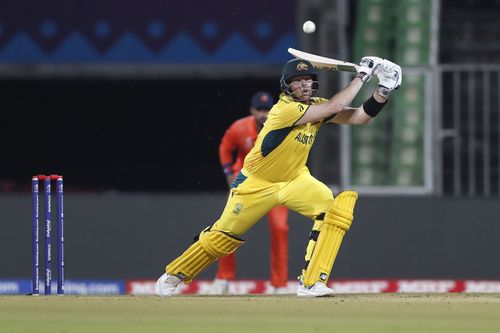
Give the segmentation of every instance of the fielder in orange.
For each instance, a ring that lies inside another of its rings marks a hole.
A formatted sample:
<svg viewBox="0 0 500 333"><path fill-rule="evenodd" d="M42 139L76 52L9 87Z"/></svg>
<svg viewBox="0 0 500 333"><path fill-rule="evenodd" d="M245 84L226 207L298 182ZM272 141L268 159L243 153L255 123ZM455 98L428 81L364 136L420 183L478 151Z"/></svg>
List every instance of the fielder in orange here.
<svg viewBox="0 0 500 333"><path fill-rule="evenodd" d="M267 92L261 91L252 96L250 108L250 115L235 121L226 131L219 146L219 157L229 188L243 167L243 162L245 157L254 145L258 134L261 130L274 103L272 96ZM288 278L288 225L287 221L288 211L285 206L276 206L267 215L270 230L271 252L270 260L271 284L275 293L281 293L285 291ZM215 280L209 294L224 294L228 292L228 282L236 278L236 256L234 252L224 257L220 258Z"/></svg>
<svg viewBox="0 0 500 333"><path fill-rule="evenodd" d="M243 235L275 206L283 205L308 218L312 223L312 229L306 249L305 264L301 273L296 293L300 297L316 297L332 295L334 292L327 284L344 236L350 228L354 218L354 210L358 195L355 191L347 190L334 196L330 188L310 174L306 164L309 153L320 128L327 123L361 125L369 123L386 105L389 94L400 86L402 79L401 67L387 60L376 57L365 57L361 59L356 77L345 87L328 99L315 96L319 89L318 72L310 62L295 58L285 64L280 81L282 92L278 101L272 108L254 146L245 158L243 167L233 183L227 203L219 219L211 226L205 228L196 236L192 245L166 266L164 274L157 280L155 291L159 296L172 296L180 282L188 283L216 260L236 251L244 242ZM373 77L378 77L378 87L362 105L355 107L348 107L364 84Z"/></svg>

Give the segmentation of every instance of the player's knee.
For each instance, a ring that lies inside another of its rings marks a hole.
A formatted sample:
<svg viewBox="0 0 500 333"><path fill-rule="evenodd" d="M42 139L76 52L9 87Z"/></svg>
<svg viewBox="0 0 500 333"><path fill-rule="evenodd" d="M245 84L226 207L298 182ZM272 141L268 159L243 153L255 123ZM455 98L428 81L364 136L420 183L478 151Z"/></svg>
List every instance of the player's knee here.
<svg viewBox="0 0 500 333"><path fill-rule="evenodd" d="M358 195L355 191L344 191L339 194L334 200L332 205L328 209L323 222L328 224L333 225L345 231L348 231L352 223L353 219L353 214L355 205Z"/></svg>
<svg viewBox="0 0 500 333"><path fill-rule="evenodd" d="M244 243L244 240L234 235L231 235L225 232L220 231L216 230L212 230L209 228L207 228L201 232L199 236L199 240L202 248L210 255L214 257L220 257L225 256L236 251L238 247Z"/></svg>

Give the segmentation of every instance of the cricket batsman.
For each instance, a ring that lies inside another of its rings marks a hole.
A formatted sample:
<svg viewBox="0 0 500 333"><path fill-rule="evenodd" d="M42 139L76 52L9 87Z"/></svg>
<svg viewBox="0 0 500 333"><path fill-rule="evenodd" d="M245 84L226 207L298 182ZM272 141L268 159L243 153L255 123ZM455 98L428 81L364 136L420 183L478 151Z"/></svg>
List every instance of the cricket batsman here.
<svg viewBox="0 0 500 333"><path fill-rule="evenodd" d="M261 91L252 95L250 106L250 115L233 122L226 131L219 146L219 159L228 184L230 189L232 184L243 166L244 159L254 145L258 134L261 130L274 103L274 99L269 92ZM288 211L285 206L276 206L270 210L267 216L269 226L271 243L270 273L270 283L274 293L285 293L288 279L288 225L287 221ZM228 292L229 281L236 278L236 256L234 252L220 259L215 279L208 294L224 294Z"/></svg>
<svg viewBox="0 0 500 333"><path fill-rule="evenodd" d="M180 282L188 283L210 265L220 258L236 251L244 242L243 236L250 228L274 207L282 205L307 217L312 221L312 229L306 250L305 261L296 294L300 297L316 297L333 295L333 290L326 286L344 236L353 222L355 205L358 195L355 191L349 190L340 193L335 197L328 187L309 173L306 162L320 127L326 123L360 125L368 124L383 109L391 92L401 86L402 74L400 66L387 60L371 56L362 58L357 75L348 85L328 99L316 97L319 86L317 71L310 62L299 59L292 59L285 64L280 81L281 89L279 100L272 108L254 146L245 158L243 167L232 184L228 201L219 219L211 226L205 228L196 236L192 245L166 266L165 272L156 282L156 293L161 296L172 296ZM369 99L360 106L354 108L349 106L364 84L373 77L378 78L378 86Z"/></svg>

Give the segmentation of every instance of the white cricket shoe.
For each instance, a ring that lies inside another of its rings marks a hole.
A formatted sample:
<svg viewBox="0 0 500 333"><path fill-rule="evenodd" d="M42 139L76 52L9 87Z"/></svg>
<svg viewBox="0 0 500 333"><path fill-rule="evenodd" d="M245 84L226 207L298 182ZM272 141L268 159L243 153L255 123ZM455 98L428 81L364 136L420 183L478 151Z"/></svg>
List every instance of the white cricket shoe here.
<svg viewBox="0 0 500 333"><path fill-rule="evenodd" d="M155 293L160 296L169 296L173 295L178 285L181 281L181 279L175 275L170 275L166 273L164 273L157 281L155 287Z"/></svg>
<svg viewBox="0 0 500 333"><path fill-rule="evenodd" d="M215 279L211 286L210 287L207 292L208 295L223 295L228 293L229 291L229 281L225 279Z"/></svg>
<svg viewBox="0 0 500 333"><path fill-rule="evenodd" d="M327 287L324 283L320 282L316 282L313 286L307 287L303 285L301 281L300 280L297 290L297 296L300 297L320 297L333 295L334 293L333 289Z"/></svg>

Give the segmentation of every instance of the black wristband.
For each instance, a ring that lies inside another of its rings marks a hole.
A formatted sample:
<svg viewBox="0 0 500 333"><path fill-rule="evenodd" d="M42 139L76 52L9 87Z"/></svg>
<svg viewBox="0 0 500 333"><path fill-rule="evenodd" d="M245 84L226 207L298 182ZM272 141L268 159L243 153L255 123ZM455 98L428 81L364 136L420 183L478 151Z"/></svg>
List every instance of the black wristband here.
<svg viewBox="0 0 500 333"><path fill-rule="evenodd" d="M377 102L373 96L373 94L363 105L364 112L370 116L371 117L375 117L382 109L386 104L387 100L385 102L381 103Z"/></svg>

